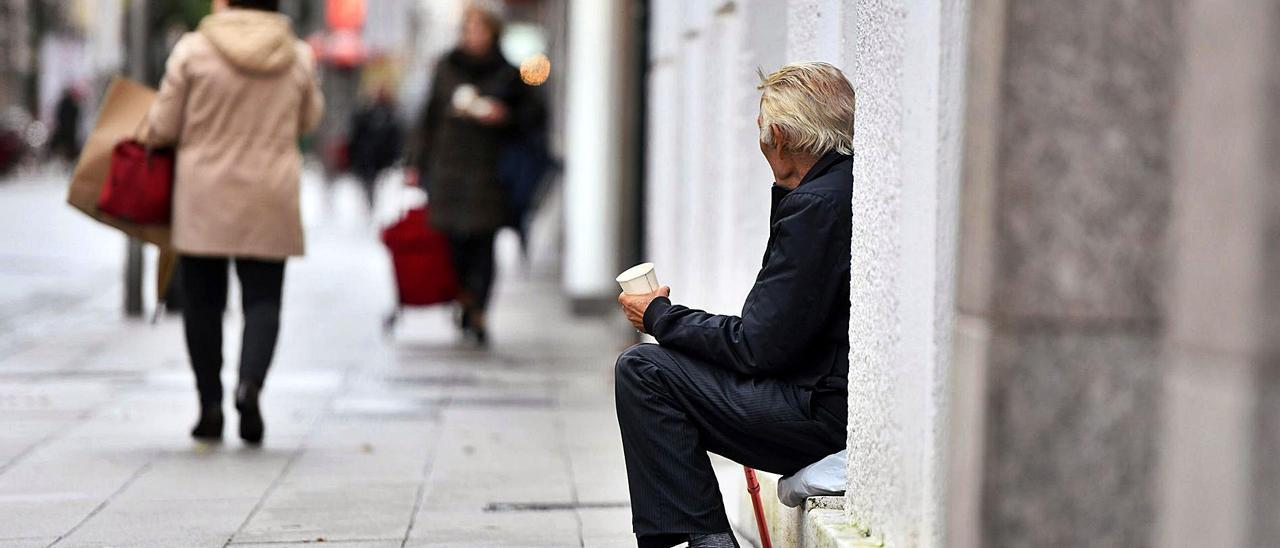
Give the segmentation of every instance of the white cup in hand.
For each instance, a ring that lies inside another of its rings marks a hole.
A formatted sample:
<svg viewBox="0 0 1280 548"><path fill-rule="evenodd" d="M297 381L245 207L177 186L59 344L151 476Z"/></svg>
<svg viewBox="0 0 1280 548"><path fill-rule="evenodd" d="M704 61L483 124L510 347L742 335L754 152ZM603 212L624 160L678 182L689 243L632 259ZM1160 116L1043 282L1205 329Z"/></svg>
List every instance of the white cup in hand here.
<svg viewBox="0 0 1280 548"><path fill-rule="evenodd" d="M621 287L623 292L630 295L643 295L651 293L660 288L653 263L643 263L628 269L617 276L616 280Z"/></svg>

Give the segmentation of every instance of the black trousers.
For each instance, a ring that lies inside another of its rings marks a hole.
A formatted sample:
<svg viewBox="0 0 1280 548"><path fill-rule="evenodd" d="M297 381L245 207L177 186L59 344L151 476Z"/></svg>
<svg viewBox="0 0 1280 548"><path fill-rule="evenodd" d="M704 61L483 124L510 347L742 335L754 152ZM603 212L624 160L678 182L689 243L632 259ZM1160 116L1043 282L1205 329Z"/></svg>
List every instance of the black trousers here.
<svg viewBox="0 0 1280 548"><path fill-rule="evenodd" d="M223 316L227 303L230 258L183 256L181 260L181 281L186 300L183 312L186 342L202 407L221 407L223 393L220 372L222 366ZM262 387L272 359L279 331L284 270L285 262L235 258L235 267L241 286L244 321L239 373L241 382L250 381Z"/></svg>
<svg viewBox="0 0 1280 548"><path fill-rule="evenodd" d="M472 234L449 233L447 236L449 241L452 261L461 286L471 298L472 308L483 313L487 308L495 275L494 244L495 232L484 232Z"/></svg>
<svg viewBox="0 0 1280 548"><path fill-rule="evenodd" d="M684 540L691 533L716 533L730 530L721 496L707 453L713 452L750 467L779 474L789 474L845 447L847 417L837 415L819 403L809 389L772 379L747 377L654 344L633 346L622 354L616 365L615 387L617 412L624 448L633 517L633 529L643 546L671 546Z"/></svg>

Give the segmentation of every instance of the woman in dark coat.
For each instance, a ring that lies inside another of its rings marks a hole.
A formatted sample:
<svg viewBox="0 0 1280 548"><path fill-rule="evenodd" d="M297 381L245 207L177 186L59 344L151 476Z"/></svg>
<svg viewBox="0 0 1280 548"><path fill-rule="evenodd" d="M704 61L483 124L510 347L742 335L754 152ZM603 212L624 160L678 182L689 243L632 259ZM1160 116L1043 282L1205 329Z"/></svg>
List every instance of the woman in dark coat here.
<svg viewBox="0 0 1280 548"><path fill-rule="evenodd" d="M485 314L495 273L494 258L494 233L508 221L508 196L498 177L498 163L502 149L525 122L526 88L520 80L518 70L503 59L497 47L502 23L494 13L470 7L465 14L459 46L445 55L437 65L431 89L417 131L416 163L428 194L432 224L448 236L454 263L463 291L459 299L462 309L462 328L481 346L487 343Z"/></svg>

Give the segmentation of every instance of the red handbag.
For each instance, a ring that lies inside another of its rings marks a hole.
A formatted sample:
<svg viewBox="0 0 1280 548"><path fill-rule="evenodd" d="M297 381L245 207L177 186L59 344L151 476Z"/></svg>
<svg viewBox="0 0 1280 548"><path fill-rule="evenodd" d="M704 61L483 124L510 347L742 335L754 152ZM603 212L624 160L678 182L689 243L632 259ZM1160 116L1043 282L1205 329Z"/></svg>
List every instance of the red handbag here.
<svg viewBox="0 0 1280 548"><path fill-rule="evenodd" d="M381 239L391 253L400 305L429 305L453 301L459 293L459 284L452 264L449 246L446 235L428 225L428 213L425 207L408 210L402 219L383 230Z"/></svg>
<svg viewBox="0 0 1280 548"><path fill-rule="evenodd" d="M120 142L113 148L107 180L103 186L96 205L100 211L114 217L140 225L150 225L167 224L170 220L175 156L172 149L153 149L133 139Z"/></svg>

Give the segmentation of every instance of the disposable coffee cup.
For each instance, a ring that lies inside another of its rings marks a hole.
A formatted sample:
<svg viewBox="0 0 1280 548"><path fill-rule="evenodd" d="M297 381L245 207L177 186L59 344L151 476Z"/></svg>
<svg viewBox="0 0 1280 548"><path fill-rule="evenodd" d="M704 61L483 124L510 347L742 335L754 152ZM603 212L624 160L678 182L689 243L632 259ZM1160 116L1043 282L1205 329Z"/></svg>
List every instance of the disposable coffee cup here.
<svg viewBox="0 0 1280 548"><path fill-rule="evenodd" d="M642 263L626 270L616 278L624 293L631 295L642 295L651 293L659 289L659 285L653 263Z"/></svg>

